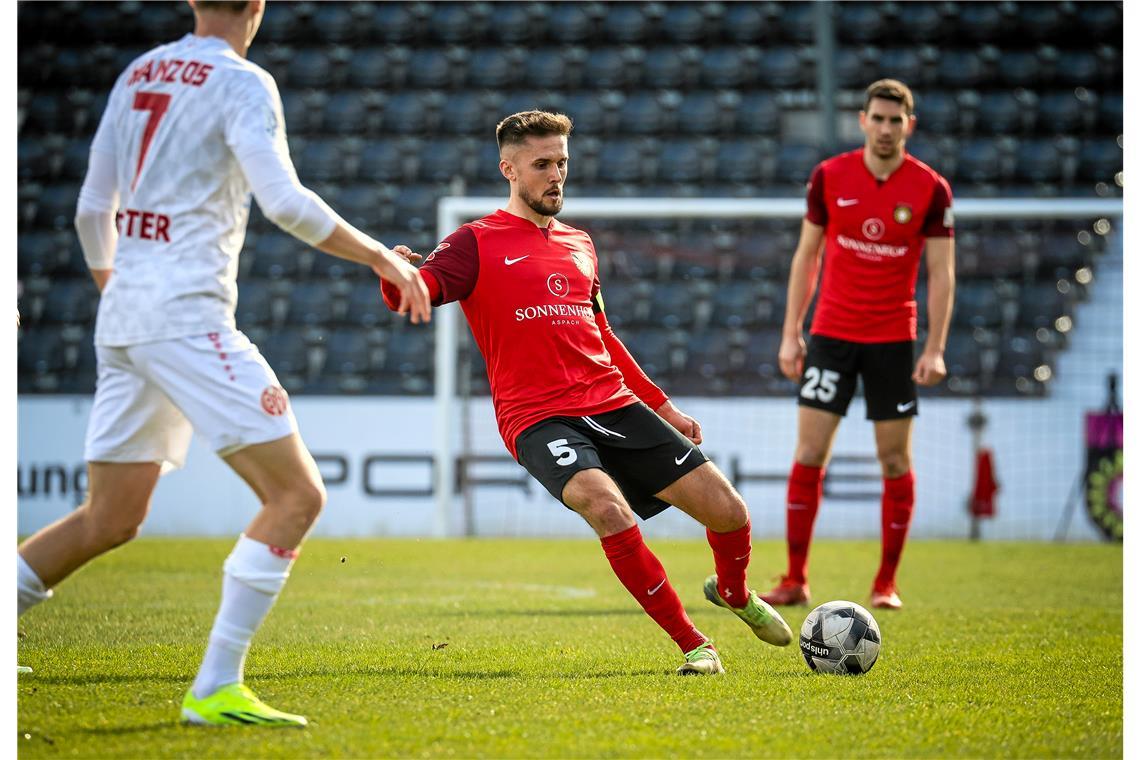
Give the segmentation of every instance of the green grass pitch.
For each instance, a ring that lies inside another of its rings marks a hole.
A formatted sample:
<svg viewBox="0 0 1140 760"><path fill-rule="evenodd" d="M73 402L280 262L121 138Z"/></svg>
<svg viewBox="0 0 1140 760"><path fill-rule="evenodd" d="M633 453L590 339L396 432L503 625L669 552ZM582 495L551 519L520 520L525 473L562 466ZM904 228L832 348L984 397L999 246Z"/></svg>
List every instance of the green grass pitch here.
<svg viewBox="0 0 1140 760"><path fill-rule="evenodd" d="M178 725L178 705L196 670L220 592L220 566L233 541L143 539L91 565L57 589L57 597L20 619L19 661L36 671L18 679L18 746L21 756L180 757L1122 757L1122 550L1116 545L911 542L899 576L905 610L876 612L885 644L874 670L858 678L811 674L796 645L779 649L760 643L736 617L703 601L700 587L713 562L703 542L651 541L697 626L717 642L728 672L720 678L674 677L681 656L613 577L597 542L530 540L313 540L307 544L284 593L255 642L246 667L247 680L269 704L310 717L308 730L190 728ZM813 601L847 598L864 604L879 552L877 542L820 542L813 548ZM753 550L752 584L763 588L783 566L783 544L760 541ZM807 608L785 610L796 636Z"/></svg>

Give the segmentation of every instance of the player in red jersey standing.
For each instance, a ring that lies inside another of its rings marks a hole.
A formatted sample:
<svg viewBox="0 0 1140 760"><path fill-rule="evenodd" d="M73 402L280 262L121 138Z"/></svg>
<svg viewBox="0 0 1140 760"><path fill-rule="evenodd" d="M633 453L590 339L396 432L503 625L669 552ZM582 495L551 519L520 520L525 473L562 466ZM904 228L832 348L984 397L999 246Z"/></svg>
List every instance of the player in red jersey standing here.
<svg viewBox="0 0 1140 760"><path fill-rule="evenodd" d="M943 177L905 152L905 142L916 124L911 91L903 83L885 78L868 87L859 121L866 138L864 147L823 161L813 171L808 186L808 208L791 268L779 363L786 377L800 382L798 436L787 499L788 574L763 599L776 605L807 604L810 599L806 568L813 524L821 500L823 475L838 425L854 394L857 378L862 376L868 416L874 423L877 452L883 474L881 563L872 587L872 607L897 609L902 606L894 580L914 507L914 483L910 455L912 419L917 413L916 385L933 386L945 377L944 351L954 296L953 218L950 187ZM928 337L919 359L913 362L916 333L915 284L924 243L928 276ZM825 248L827 259L808 346L804 344L802 329Z"/></svg>
<svg viewBox="0 0 1140 760"><path fill-rule="evenodd" d="M507 117L497 127L501 172L510 183L510 198L505 208L459 228L438 245L419 270L435 305L459 301L486 363L497 420L508 451L556 498L581 515L596 532L615 574L649 616L676 641L685 657L679 674L712 674L724 671L717 651L689 619L660 562L645 544L633 515L649 518L673 504L705 525L717 573L706 578L704 593L711 603L733 610L762 640L783 647L791 641L791 630L780 616L745 585L751 546L751 526L745 502L697 446L702 439L699 423L684 413L646 376L606 322L596 255L590 235L553 219L562 208L571 120L563 115L531 110ZM383 286L390 307L398 303L396 289ZM419 258L404 247L396 247L413 261Z"/></svg>

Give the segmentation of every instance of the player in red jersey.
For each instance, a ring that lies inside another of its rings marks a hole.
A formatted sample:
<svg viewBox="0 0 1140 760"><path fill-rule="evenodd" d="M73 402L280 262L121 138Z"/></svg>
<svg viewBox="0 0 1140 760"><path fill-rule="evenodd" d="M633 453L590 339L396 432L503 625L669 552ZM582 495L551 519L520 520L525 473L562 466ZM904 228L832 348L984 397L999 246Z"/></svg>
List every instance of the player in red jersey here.
<svg viewBox="0 0 1140 760"><path fill-rule="evenodd" d="M458 229L439 244L419 270L435 305L459 300L486 363L498 424L507 449L556 498L581 515L597 533L614 573L655 622L672 637L686 657L677 673L713 674L724 671L717 651L689 619L660 562L644 543L634 515L648 518L674 504L704 525L717 572L706 579L704 592L709 601L737 613L763 641L781 646L789 644L792 633L783 619L744 584L751 547L751 526L745 502L700 450L701 425L684 413L646 376L607 323L598 274L597 256L590 235L553 219L562 208L571 120L563 115L531 110L507 117L497 127L501 172L511 185L507 207ZM386 300L394 307L396 290L384 285ZM419 259L405 247L396 247L412 260Z"/></svg>
<svg viewBox="0 0 1140 760"><path fill-rule="evenodd" d="M884 481L881 512L882 550L880 567L872 585L872 606L880 608L901 608L894 579L915 504L910 455L912 419L917 413L916 385L933 386L945 377L944 351L954 295L954 245L950 187L943 177L905 152L905 141L916 125L911 91L899 81L887 79L869 85L859 120L866 139L862 148L827 159L815 168L808 185L808 209L792 264L779 362L782 373L800 382L798 436L787 496L788 572L777 587L762 597L771 604L807 604L810 598L806 568L812 528L820 501L823 476L836 431L854 393L857 378L862 376L868 416L874 423L877 452ZM924 244L928 276L928 335L921 356L914 362L916 331L915 284ZM808 347L802 336L803 321L815 289L817 273L826 249L826 261Z"/></svg>

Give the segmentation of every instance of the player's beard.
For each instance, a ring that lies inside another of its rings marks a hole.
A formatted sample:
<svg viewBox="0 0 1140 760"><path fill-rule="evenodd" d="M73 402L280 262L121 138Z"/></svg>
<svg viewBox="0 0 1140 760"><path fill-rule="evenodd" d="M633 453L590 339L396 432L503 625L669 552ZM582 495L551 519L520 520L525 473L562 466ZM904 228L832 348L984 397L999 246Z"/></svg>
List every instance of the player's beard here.
<svg viewBox="0 0 1140 760"><path fill-rule="evenodd" d="M880 159L885 160L890 160L895 158L901 153L903 146L903 142L882 143L876 142L873 149L875 156Z"/></svg>
<svg viewBox="0 0 1140 760"><path fill-rule="evenodd" d="M536 198L523 191L521 195L522 200L535 212L544 216L555 216L562 210L564 195L560 192L557 200L547 200L545 194Z"/></svg>

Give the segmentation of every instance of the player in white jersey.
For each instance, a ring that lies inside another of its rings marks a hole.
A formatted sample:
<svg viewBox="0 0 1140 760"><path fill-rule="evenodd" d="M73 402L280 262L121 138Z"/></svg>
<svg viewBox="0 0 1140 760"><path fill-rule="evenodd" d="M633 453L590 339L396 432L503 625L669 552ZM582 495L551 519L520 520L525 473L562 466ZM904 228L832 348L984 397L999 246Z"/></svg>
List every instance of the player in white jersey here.
<svg viewBox="0 0 1140 760"><path fill-rule="evenodd" d="M96 328L98 380L86 442L90 493L81 507L23 542L18 549L18 613L51 596L51 589L86 562L136 536L160 473L182 465L193 429L198 431L255 492L263 504L225 562L222 599L199 674L182 702L183 720L201 724L306 725L306 719L265 706L242 682L244 658L252 638L285 583L298 549L327 498L317 466L300 438L287 395L254 345L234 327L237 263L248 219L251 189L265 215L288 232L323 252L364 264L400 289L403 309L415 323L429 320L428 294L414 268L383 245L354 229L299 183L288 153L280 98L273 77L244 57L264 15L264 1L210 2L194 2L195 32L132 61L116 82L92 145L88 172L79 199L75 225L92 274L102 293Z"/></svg>

